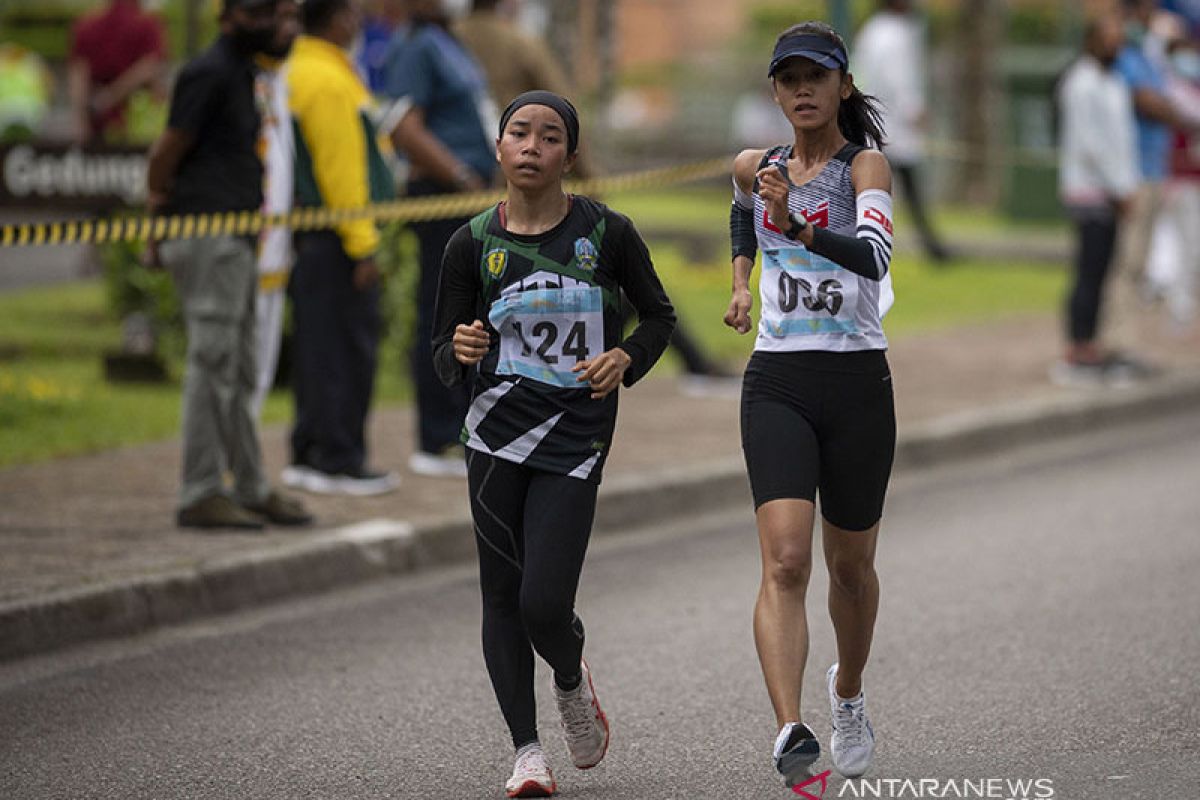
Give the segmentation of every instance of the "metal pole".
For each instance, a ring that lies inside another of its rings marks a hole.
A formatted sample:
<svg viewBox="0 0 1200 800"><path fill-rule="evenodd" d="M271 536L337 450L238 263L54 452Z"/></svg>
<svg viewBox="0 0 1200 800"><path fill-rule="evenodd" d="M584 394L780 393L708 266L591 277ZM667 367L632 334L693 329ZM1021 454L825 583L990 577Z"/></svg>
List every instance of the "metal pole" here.
<svg viewBox="0 0 1200 800"><path fill-rule="evenodd" d="M185 0L185 37L184 44L185 56L188 60L193 57L198 50L198 46L200 19L200 8L201 0Z"/></svg>
<svg viewBox="0 0 1200 800"><path fill-rule="evenodd" d="M829 22L842 37L848 40L853 35L851 10L849 0L829 0Z"/></svg>

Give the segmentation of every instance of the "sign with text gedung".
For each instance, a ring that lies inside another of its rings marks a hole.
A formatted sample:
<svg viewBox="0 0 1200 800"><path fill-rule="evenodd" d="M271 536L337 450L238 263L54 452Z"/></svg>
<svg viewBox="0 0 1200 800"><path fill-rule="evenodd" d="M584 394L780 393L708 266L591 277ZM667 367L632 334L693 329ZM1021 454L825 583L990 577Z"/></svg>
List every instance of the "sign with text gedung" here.
<svg viewBox="0 0 1200 800"><path fill-rule="evenodd" d="M51 207L78 210L111 210L116 207L142 204L145 198L147 155L145 147L99 146L81 147L63 144L22 143L0 146L0 207L46 208Z"/></svg>

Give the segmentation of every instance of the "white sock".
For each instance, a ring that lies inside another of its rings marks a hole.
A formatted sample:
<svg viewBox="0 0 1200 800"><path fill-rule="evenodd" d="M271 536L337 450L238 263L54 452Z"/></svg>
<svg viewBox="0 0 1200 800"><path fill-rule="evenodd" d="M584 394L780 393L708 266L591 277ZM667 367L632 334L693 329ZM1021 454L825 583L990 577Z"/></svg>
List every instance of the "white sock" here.
<svg viewBox="0 0 1200 800"><path fill-rule="evenodd" d="M542 748L540 741L536 740L522 746L516 751L515 756L518 759L525 754L533 750L541 750Z"/></svg>

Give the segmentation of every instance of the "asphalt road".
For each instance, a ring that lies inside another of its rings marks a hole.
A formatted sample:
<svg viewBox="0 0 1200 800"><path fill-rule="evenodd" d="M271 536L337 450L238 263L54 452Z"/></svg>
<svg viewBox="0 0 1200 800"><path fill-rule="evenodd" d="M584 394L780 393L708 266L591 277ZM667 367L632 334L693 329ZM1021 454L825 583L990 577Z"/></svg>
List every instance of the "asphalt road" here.
<svg viewBox="0 0 1200 800"><path fill-rule="evenodd" d="M1200 775L1200 593L1195 576L1200 569L1200 413L930 472L908 472L893 483L879 556L884 601L866 691L881 746L866 782L831 781L823 797L1192 798ZM478 598L472 570L460 568L0 667L0 798L497 798L511 765L506 734L490 692L478 647ZM758 556L749 509L731 509L729 514L596 541L586 569L579 607L589 631L588 656L615 735L606 762L586 774L569 767L556 726L545 673L539 683L543 734L564 798L795 798L777 782L768 762L774 727L755 658L749 621L757 584ZM811 586L813 643L803 711L824 738L829 714L820 677L834 655L823 601L826 583L820 567ZM1023 791L1009 786L1018 779L1042 781Z"/></svg>

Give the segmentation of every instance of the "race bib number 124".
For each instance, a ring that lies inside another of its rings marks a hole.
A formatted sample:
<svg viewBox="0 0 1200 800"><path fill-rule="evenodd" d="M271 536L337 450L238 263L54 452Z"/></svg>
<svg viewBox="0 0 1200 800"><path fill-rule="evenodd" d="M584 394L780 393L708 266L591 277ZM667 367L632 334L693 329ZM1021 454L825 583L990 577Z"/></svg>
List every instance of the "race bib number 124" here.
<svg viewBox="0 0 1200 800"><path fill-rule="evenodd" d="M500 335L500 353L496 374L519 375L562 388L586 388L571 370L577 362L596 357L603 351L603 310L601 289L597 287L573 287L520 291L502 296L493 303L489 312L489 320Z"/></svg>

